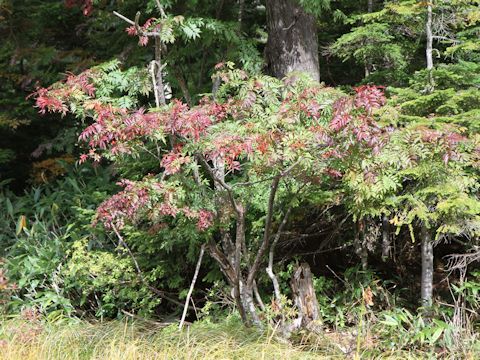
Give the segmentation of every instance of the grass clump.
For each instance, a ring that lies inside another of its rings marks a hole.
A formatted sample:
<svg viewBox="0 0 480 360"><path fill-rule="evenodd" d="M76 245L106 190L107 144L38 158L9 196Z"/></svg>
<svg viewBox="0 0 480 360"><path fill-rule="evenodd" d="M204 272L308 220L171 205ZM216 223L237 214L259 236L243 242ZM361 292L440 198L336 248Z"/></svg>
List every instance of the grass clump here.
<svg viewBox="0 0 480 360"><path fill-rule="evenodd" d="M44 323L21 320L11 320L3 321L0 332L1 339L0 348L1 359L5 360L70 359L74 360L93 359L112 360L123 359L249 359L318 359L338 352L332 347L321 347L311 343L296 346L276 341L274 333L268 331L260 334L257 330L245 328L237 319L232 318L218 324L207 321L197 322L179 332L176 324L168 325L139 321L114 321L99 323L91 323L82 321L70 322Z"/></svg>
<svg viewBox="0 0 480 360"><path fill-rule="evenodd" d="M51 322L47 322L37 319L14 319L4 320L0 326L0 360L62 360L66 359L79 360L97 360L206 359L327 359L422 359L437 358L438 352L414 350L407 351L400 349L389 351L380 345L380 339L377 345L355 335L355 331L326 331L322 334L298 333L288 342L280 339L274 329L269 328L264 331L245 328L237 317L231 316L216 324L206 319L192 324L179 331L176 323L169 324L129 319L96 323L70 319ZM455 358L454 354L442 353L441 358ZM472 354L472 359L477 358Z"/></svg>

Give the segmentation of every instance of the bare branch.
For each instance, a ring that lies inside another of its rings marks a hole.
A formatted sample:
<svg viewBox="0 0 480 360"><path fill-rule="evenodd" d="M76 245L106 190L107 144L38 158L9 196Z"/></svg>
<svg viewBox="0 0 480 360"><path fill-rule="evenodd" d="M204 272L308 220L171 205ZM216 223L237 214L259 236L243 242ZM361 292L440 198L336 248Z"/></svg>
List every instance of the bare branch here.
<svg viewBox="0 0 480 360"><path fill-rule="evenodd" d="M461 254L453 254L446 257L447 261L447 265L446 270L451 273L456 270L463 271L467 268L469 264L474 263L472 262L480 261L480 250L471 253Z"/></svg>
<svg viewBox="0 0 480 360"><path fill-rule="evenodd" d="M266 307L265 306L258 290L257 284L254 280L253 289L255 297L256 300L262 311L265 311Z"/></svg>
<svg viewBox="0 0 480 360"><path fill-rule="evenodd" d="M119 243L126 249L133 261L135 266L138 273L142 275L142 279L143 278L143 274L141 270L137 261L132 252L126 243L123 238L118 231L115 225L112 224L112 228L114 231L116 235L119 240Z"/></svg>
<svg viewBox="0 0 480 360"><path fill-rule="evenodd" d="M274 175L276 176L273 176L255 181L247 182L239 182L232 185L232 189L233 187L242 186L249 186L253 185L272 180L279 175ZM283 177L289 174L301 161L299 158L296 162L279 174Z"/></svg>
<svg viewBox="0 0 480 360"><path fill-rule="evenodd" d="M202 244L200 251L199 257L197 262L195 271L191 284L190 288L185 301L185 304L182 316L179 325L179 330L181 330L187 313L189 301L193 291L198 275L202 261L205 249L205 244Z"/></svg>
<svg viewBox="0 0 480 360"><path fill-rule="evenodd" d="M433 39L438 40L446 41L456 44L458 44L462 42L457 39L451 38L444 36L435 35L434 34Z"/></svg>
<svg viewBox="0 0 480 360"><path fill-rule="evenodd" d="M192 98L189 91L186 80L185 79L181 70L179 66L173 66L174 74L177 81L179 85L185 99L189 107L191 107L193 103Z"/></svg>
<svg viewBox="0 0 480 360"><path fill-rule="evenodd" d="M142 31L139 25L139 22L140 12L137 12L136 16L134 21L115 11L112 13L129 24L135 26L138 35L145 36L153 37L160 36L160 32L146 32Z"/></svg>
<svg viewBox="0 0 480 360"><path fill-rule="evenodd" d="M137 34L141 35L142 33L142 31L139 25L139 19L141 14L138 10L135 16L135 18L134 25L137 32Z"/></svg>
<svg viewBox="0 0 480 360"><path fill-rule="evenodd" d="M166 15L162 5L161 4L159 0L156 0L156 4L162 18L166 18Z"/></svg>
<svg viewBox="0 0 480 360"><path fill-rule="evenodd" d="M118 17L131 25L135 26L135 22L129 19L123 15L115 11L113 11L113 14L117 16Z"/></svg>

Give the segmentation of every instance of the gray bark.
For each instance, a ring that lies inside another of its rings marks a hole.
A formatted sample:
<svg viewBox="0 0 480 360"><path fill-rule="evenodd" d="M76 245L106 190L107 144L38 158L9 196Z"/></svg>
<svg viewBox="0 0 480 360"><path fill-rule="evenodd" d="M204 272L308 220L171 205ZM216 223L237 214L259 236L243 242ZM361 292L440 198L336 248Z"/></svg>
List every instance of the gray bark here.
<svg viewBox="0 0 480 360"><path fill-rule="evenodd" d="M355 234L354 241L354 246L355 252L360 259L361 260L362 270L367 270L368 266L368 252L366 247L364 233L365 229L365 224L364 220L359 220L356 224Z"/></svg>
<svg viewBox="0 0 480 360"><path fill-rule="evenodd" d="M154 91L156 95L156 100L158 97L159 105L164 106L166 103L165 93L163 81L163 76L162 72L163 70L161 52L162 54L162 46L160 38L157 36L155 36L155 53L156 75L156 82L155 86Z"/></svg>
<svg viewBox="0 0 480 360"><path fill-rule="evenodd" d="M433 262L434 258L433 249L433 243L431 237L430 230L426 226L422 224L421 229L421 257L422 261L421 282L421 300L422 306L428 307L432 305L433 274Z"/></svg>
<svg viewBox="0 0 480 360"><path fill-rule="evenodd" d="M368 59L365 58L364 74L365 78L369 76L370 75L370 71L371 63L370 65ZM367 11L369 13L373 12L373 0L368 0Z"/></svg>
<svg viewBox="0 0 480 360"><path fill-rule="evenodd" d="M433 91L433 87L434 87L432 70L433 70L433 43L432 20L433 16L432 3L431 1L427 2L427 14L426 29L426 59L428 74L429 91Z"/></svg>
<svg viewBox="0 0 480 360"><path fill-rule="evenodd" d="M278 78L282 78L292 72L298 71L307 73L316 81L320 81L320 76L318 52L318 44L316 20L314 16L305 12L303 8L293 0L267 0L266 3L267 12L268 40L266 51L270 69L273 75Z"/></svg>
<svg viewBox="0 0 480 360"><path fill-rule="evenodd" d="M387 216L384 215L382 218L382 260L385 261L390 257L391 251L391 243L390 239L389 222Z"/></svg>
<svg viewBox="0 0 480 360"><path fill-rule="evenodd" d="M273 270L274 255L276 246L280 238L282 232L288 220L288 218L291 212L291 206L287 211L280 225L270 248L268 265L266 271L273 283L275 299L280 310L282 306L281 301L281 295L280 286L276 275Z"/></svg>

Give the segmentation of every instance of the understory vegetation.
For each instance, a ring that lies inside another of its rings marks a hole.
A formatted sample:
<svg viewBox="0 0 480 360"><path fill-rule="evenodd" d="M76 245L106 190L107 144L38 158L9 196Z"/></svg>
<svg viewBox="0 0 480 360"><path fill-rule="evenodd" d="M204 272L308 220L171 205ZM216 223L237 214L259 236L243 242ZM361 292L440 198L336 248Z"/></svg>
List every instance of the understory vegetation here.
<svg viewBox="0 0 480 360"><path fill-rule="evenodd" d="M437 347L430 346L436 342L431 335L437 328L431 330L424 340L414 339L404 331L396 335L391 323L381 329L378 325L370 327L366 322L363 327L336 332L327 331L320 334L308 332L299 332L292 343L279 340L276 328L270 328L259 334L258 330L245 328L238 317L227 316L219 323L213 323L208 320L199 320L180 333L176 324L137 320L112 321L105 323L75 321L47 323L37 320L5 320L0 330L3 338L1 345L2 359L112 359L277 359L282 356L291 359L374 358L411 359L460 358L473 359L478 356L479 347L472 342L465 345L460 352L446 354L439 343ZM405 345L405 348L394 346L393 342Z"/></svg>
<svg viewBox="0 0 480 360"><path fill-rule="evenodd" d="M480 252L480 4L479 0L390 1L278 0L20 1L0 0L0 127L0 355L1 359L164 359L479 358Z"/></svg>

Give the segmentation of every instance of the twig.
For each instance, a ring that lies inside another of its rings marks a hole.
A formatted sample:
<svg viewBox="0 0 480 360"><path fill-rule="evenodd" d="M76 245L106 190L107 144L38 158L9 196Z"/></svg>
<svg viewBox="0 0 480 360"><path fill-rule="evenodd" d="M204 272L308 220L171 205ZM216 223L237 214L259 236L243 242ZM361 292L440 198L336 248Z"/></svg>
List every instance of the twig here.
<svg viewBox="0 0 480 360"><path fill-rule="evenodd" d="M174 74L175 77L179 85L185 99L189 107L192 107L193 103L187 84L187 83L179 66L173 66Z"/></svg>
<svg viewBox="0 0 480 360"><path fill-rule="evenodd" d="M123 15L115 11L113 11L113 14L117 16L118 17L131 25L135 26L135 22L129 19Z"/></svg>
<svg viewBox="0 0 480 360"><path fill-rule="evenodd" d="M140 12L136 13L135 21L134 21L115 11L112 13L129 24L134 26L137 32L137 35L146 36L152 36L159 37L161 33L157 32L145 32L140 28L139 23Z"/></svg>
<svg viewBox="0 0 480 360"><path fill-rule="evenodd" d="M457 306L450 304L437 300L436 303L440 304L441 305L450 307L454 308ZM462 308L467 311L477 316L478 316L478 313L475 311L464 306Z"/></svg>
<svg viewBox="0 0 480 360"><path fill-rule="evenodd" d="M163 7L160 2L159 0L156 0L156 4L162 18L165 18L166 16L165 12L164 11Z"/></svg>
<svg viewBox="0 0 480 360"><path fill-rule="evenodd" d="M160 297L177 305L181 306L185 305L180 302L168 296L162 291L150 285L146 280L133 253L128 246L119 232L114 225L112 227L115 233L119 240L119 243L126 249L134 263L137 273L137 274L141 281L143 283L153 292Z"/></svg>
<svg viewBox="0 0 480 360"><path fill-rule="evenodd" d="M179 330L181 330L183 326L187 312L188 308L188 306L198 275L203 257L205 249L205 244L202 244L200 251L200 254L197 263L195 271L189 291L186 298L185 305L181 319L179 326Z"/></svg>
<svg viewBox="0 0 480 360"><path fill-rule="evenodd" d="M348 287L352 286L349 284L343 279L334 272L329 266L330 265L326 265L326 268L331 271L333 275Z"/></svg>
<svg viewBox="0 0 480 360"><path fill-rule="evenodd" d="M275 204L275 199L279 184L281 179L287 175L301 162L301 157L289 167L275 176L270 187L270 192L268 205L263 239L252 266L249 272L246 285L250 288L252 285L261 263L263 257L269 246L270 238L270 233L272 222Z"/></svg>
<svg viewBox="0 0 480 360"><path fill-rule="evenodd" d="M138 10L135 16L135 19L134 24L136 31L138 35L142 35L142 31L139 24L139 21L141 13Z"/></svg>
<svg viewBox="0 0 480 360"><path fill-rule="evenodd" d="M118 231L115 225L112 224L112 228L114 231L116 235L119 240L120 244L126 249L133 261L137 271L140 275L141 273L143 279L143 275L140 268L138 263L132 252L128 246L125 242L123 238Z"/></svg>

